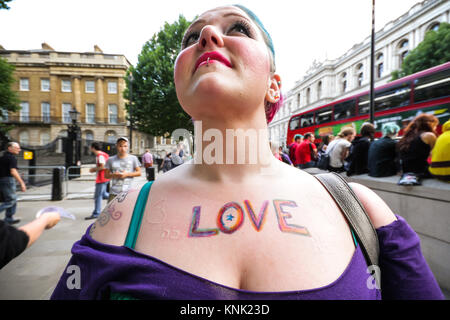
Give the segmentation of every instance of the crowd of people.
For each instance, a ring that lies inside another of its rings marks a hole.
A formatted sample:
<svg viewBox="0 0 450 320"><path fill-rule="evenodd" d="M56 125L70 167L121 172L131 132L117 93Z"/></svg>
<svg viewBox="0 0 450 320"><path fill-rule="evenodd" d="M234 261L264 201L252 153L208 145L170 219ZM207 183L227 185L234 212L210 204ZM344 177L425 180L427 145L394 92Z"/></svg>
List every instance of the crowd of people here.
<svg viewBox="0 0 450 320"><path fill-rule="evenodd" d="M314 144L315 138L313 133L297 134L294 138L294 142L288 146L288 152L273 152L278 159L283 153L295 167L302 169L317 167L333 172L344 173L348 176L364 174L374 177L386 177L401 174L400 184L420 184L420 180L426 178L435 178L445 181L450 181L450 119L442 127L442 134L438 137L436 130L440 121L433 115L423 113L415 117L404 130L402 137L398 139L400 127L394 123L386 123L382 125L382 135L381 139L375 139L375 126L370 123L363 123L358 136L353 127L343 127L337 136L329 135L323 137L320 144Z"/></svg>

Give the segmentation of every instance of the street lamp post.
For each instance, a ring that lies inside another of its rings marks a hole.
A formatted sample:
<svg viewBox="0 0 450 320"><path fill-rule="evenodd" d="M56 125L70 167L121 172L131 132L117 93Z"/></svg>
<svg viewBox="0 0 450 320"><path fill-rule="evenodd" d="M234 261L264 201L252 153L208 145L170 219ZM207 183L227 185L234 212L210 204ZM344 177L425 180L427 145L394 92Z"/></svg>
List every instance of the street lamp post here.
<svg viewBox="0 0 450 320"><path fill-rule="evenodd" d="M375 124L374 113L374 76L375 60L374 62L375 56L375 0L372 0L372 25L371 46L371 67L370 78L371 76L370 85L370 123Z"/></svg>
<svg viewBox="0 0 450 320"><path fill-rule="evenodd" d="M129 143L130 141L129 150L130 154L132 153L133 145L133 137L132 133L133 129L133 113L132 115L133 108L132 103L133 105L133 90L132 92L133 87L133 83L134 79L132 73L130 73L129 76L130 91L129 96L129 116L130 122L129 135Z"/></svg>
<svg viewBox="0 0 450 320"><path fill-rule="evenodd" d="M73 166L80 166L81 164L80 160L81 150L81 132L80 128L77 124L78 118L80 114L75 108L69 111L69 115L72 123L68 124L68 135L66 153L66 168ZM80 175L80 168L76 168L71 170L74 175Z"/></svg>

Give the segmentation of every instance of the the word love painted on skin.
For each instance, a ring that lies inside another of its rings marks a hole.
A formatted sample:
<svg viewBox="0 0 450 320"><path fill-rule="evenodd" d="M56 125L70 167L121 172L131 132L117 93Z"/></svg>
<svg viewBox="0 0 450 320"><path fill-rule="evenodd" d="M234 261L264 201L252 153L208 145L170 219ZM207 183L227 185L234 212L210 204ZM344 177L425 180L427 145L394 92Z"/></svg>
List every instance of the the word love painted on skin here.
<svg viewBox="0 0 450 320"><path fill-rule="evenodd" d="M219 209L216 220L217 227L199 229L201 217L201 206L195 206L193 209L192 218L188 234L189 237L209 237L218 235L219 233L232 234L239 230L242 226L244 222L245 211L249 218L250 222L254 229L258 232L262 230L266 221L269 201L264 201L257 215L250 201L244 199L244 207L236 202L230 202L225 204ZM273 204L277 216L277 220L280 231L306 236L310 236L309 232L306 227L288 223L288 219L292 218L291 214L285 211L285 207L295 208L297 205L294 201L284 200L273 200Z"/></svg>

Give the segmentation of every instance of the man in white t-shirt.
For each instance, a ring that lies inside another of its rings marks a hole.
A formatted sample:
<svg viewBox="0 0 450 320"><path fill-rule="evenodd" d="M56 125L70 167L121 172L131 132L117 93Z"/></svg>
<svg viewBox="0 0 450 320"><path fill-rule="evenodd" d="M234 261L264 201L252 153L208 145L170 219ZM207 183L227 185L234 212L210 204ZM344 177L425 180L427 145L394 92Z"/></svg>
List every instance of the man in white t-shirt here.
<svg viewBox="0 0 450 320"><path fill-rule="evenodd" d="M329 165L329 171L336 172L345 172L344 165L344 161L348 155L351 144L356 135L356 130L350 127L347 127L342 129L335 139L328 145L326 152L329 156L330 160Z"/></svg>
<svg viewBox="0 0 450 320"><path fill-rule="evenodd" d="M117 140L116 146L117 150L117 155L110 157L107 161L105 167L106 168L105 177L111 179L110 196L108 202L112 201L120 192L128 191L131 187L133 178L141 176L140 163L136 156L128 154L128 140L126 137L122 137Z"/></svg>

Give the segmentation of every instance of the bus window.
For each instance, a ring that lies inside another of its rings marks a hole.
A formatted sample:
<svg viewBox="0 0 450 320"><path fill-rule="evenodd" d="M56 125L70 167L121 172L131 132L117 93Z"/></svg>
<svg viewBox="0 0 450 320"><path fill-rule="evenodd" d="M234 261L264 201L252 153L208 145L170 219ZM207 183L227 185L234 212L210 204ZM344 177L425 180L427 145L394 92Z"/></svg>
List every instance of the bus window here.
<svg viewBox="0 0 450 320"><path fill-rule="evenodd" d="M370 102L369 95L366 95L359 98L359 115L368 114L370 110Z"/></svg>
<svg viewBox="0 0 450 320"><path fill-rule="evenodd" d="M307 113L309 114L304 114L301 119L301 128L309 127L310 126L314 125L314 114L312 113Z"/></svg>
<svg viewBox="0 0 450 320"><path fill-rule="evenodd" d="M300 128L300 116L298 116L293 118L292 118L290 122L289 127L291 131L294 130L296 130Z"/></svg>
<svg viewBox="0 0 450 320"><path fill-rule="evenodd" d="M351 100L344 102L334 105L334 119L335 121L349 118L355 116L355 100Z"/></svg>
<svg viewBox="0 0 450 320"><path fill-rule="evenodd" d="M450 69L447 69L434 74L423 77L415 80L414 101L415 103L420 102L442 98L450 96Z"/></svg>
<svg viewBox="0 0 450 320"><path fill-rule="evenodd" d="M375 112L387 110L393 108L409 105L410 101L410 83L404 83L384 90L380 92L375 92Z"/></svg>
<svg viewBox="0 0 450 320"><path fill-rule="evenodd" d="M328 108L321 109L317 111L316 112L315 116L316 122L317 125L329 122L333 121L332 120L332 107L326 107Z"/></svg>

